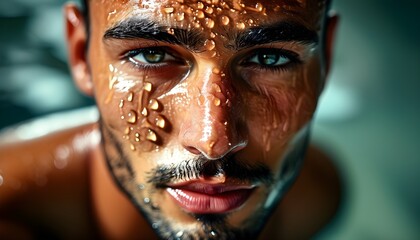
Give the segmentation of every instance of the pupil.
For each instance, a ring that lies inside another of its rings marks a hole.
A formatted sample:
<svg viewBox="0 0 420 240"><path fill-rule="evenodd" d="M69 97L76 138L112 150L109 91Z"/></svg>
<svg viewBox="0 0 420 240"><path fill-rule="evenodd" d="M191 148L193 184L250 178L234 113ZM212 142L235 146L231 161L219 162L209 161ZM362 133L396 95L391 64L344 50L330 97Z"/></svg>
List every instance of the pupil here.
<svg viewBox="0 0 420 240"><path fill-rule="evenodd" d="M161 51L153 50L149 50L148 52L144 53L144 57L147 62L152 63L157 63L161 62L164 58L165 57L165 53Z"/></svg>
<svg viewBox="0 0 420 240"><path fill-rule="evenodd" d="M278 60L279 59L279 55L278 54L274 54L264 53L259 55L259 60L262 64L267 65L271 65L275 64Z"/></svg>

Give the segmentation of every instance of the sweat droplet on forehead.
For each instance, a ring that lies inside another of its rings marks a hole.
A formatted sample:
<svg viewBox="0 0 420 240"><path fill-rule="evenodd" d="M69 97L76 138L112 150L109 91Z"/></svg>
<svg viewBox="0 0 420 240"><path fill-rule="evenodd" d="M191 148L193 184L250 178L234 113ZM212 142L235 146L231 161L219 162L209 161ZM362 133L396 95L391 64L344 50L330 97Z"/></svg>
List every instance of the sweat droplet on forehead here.
<svg viewBox="0 0 420 240"><path fill-rule="evenodd" d="M266 17L265 11L266 7L261 3L256 1L239 1L209 0L201 1L179 0L171 0L161 4L160 8L157 12L161 14L163 19L168 23L168 28L167 32L174 35L177 28L197 29L209 38L205 40L204 49L209 52L206 57L212 58L221 54L216 49L220 36L224 36L226 31L230 31L230 29L244 30L248 26L253 26L258 21ZM253 16L247 16L248 11L253 12ZM142 3L141 6L146 6L147 4Z"/></svg>

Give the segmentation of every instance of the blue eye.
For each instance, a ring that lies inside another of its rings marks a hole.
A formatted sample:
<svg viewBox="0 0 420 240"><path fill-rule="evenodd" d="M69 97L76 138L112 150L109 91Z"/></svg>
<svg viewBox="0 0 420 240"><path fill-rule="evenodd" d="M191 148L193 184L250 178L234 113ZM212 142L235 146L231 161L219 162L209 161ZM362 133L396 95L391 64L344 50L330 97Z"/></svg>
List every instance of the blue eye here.
<svg viewBox="0 0 420 240"><path fill-rule="evenodd" d="M250 63L257 64L261 65L265 67L275 67L285 65L291 62L293 62L292 61L291 57L288 57L284 52L283 54L280 50L274 49L263 49L261 50L260 50L254 55L250 58L249 58L247 62Z"/></svg>
<svg viewBox="0 0 420 240"><path fill-rule="evenodd" d="M175 58L162 49L152 48L145 48L147 49L143 49L130 51L128 55L129 59L137 64L157 64L165 62L177 60Z"/></svg>

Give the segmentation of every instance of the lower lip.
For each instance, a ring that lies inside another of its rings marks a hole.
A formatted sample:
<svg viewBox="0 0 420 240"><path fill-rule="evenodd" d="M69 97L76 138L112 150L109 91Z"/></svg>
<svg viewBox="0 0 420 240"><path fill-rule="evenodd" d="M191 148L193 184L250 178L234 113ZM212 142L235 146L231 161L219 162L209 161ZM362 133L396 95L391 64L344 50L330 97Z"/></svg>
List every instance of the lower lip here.
<svg viewBox="0 0 420 240"><path fill-rule="evenodd" d="M166 188L167 191L172 198L176 201L179 206L188 212L199 214L217 214L226 213L235 209L239 208L250 196L253 190L254 189L242 189L220 193L211 195L182 189Z"/></svg>

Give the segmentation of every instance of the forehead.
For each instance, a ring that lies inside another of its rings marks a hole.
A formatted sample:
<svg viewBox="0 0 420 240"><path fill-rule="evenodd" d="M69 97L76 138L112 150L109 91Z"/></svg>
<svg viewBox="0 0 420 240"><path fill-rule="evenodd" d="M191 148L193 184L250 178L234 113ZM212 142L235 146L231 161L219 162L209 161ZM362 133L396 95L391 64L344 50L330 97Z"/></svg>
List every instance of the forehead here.
<svg viewBox="0 0 420 240"><path fill-rule="evenodd" d="M116 0L112 1L96 0L90 0L90 14L95 16L90 20L100 22L103 27L109 28L117 23L126 19L135 17L146 18L164 25L185 28L197 28L204 31L219 28L229 29L234 28L239 30L267 23L284 20L291 20L299 23L312 30L316 31L320 30L322 17L326 7L325 0L205 0L201 1L195 0Z"/></svg>

